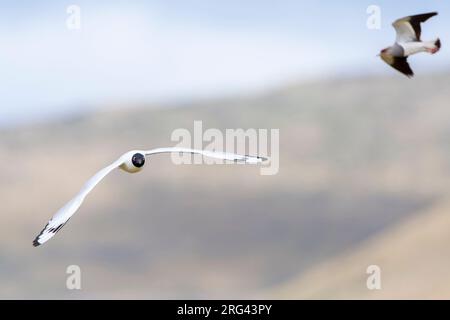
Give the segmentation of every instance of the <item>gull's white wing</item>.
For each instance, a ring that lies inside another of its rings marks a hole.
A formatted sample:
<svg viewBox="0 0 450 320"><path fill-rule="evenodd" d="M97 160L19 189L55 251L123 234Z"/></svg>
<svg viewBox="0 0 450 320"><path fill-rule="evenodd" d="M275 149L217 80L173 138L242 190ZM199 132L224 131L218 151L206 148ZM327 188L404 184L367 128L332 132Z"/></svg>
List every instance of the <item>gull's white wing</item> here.
<svg viewBox="0 0 450 320"><path fill-rule="evenodd" d="M145 151L145 155L151 155L163 153L182 153L201 154L204 156L213 158L245 163L254 164L260 163L267 160L266 158L258 156L241 155L230 153L210 151L208 150L200 150L185 148L171 147L173 148L159 148L151 150Z"/></svg>
<svg viewBox="0 0 450 320"><path fill-rule="evenodd" d="M401 43L416 41L421 41L421 23L425 22L430 18L438 14L436 11L428 13L410 16L402 18L397 20L392 24L396 31L397 35L396 42Z"/></svg>
<svg viewBox="0 0 450 320"><path fill-rule="evenodd" d="M78 194L61 208L57 212L51 219L40 233L33 242L33 246L38 246L44 243L54 236L67 222L80 206L85 198L89 193L106 175L119 166L123 163L122 157L110 165L97 172L93 177L88 180Z"/></svg>

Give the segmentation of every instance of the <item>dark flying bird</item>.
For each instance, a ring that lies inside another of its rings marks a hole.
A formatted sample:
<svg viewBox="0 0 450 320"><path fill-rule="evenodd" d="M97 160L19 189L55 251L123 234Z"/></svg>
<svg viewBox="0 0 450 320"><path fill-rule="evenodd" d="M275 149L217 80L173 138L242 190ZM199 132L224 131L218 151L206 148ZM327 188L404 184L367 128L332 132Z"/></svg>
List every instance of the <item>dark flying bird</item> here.
<svg viewBox="0 0 450 320"><path fill-rule="evenodd" d="M405 17L397 20L392 24L396 31L396 40L395 44L380 51L379 57L389 65L410 78L414 76L414 73L406 59L410 56L422 52L426 52L434 54L440 50L441 46L441 42L439 38L431 41L421 41L421 24L439 13L435 12L427 13Z"/></svg>

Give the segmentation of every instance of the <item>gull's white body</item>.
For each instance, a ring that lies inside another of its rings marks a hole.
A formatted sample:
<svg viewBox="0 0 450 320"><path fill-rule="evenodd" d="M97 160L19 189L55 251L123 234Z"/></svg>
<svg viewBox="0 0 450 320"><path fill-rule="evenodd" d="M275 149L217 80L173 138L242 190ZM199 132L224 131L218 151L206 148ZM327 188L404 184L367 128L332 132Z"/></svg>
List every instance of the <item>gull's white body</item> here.
<svg viewBox="0 0 450 320"><path fill-rule="evenodd" d="M102 169L87 181L77 195L61 208L56 213L32 243L36 246L43 244L51 238L62 228L81 205L86 197L101 180L114 169L119 168L131 173L140 171L143 167L137 168L132 166L130 160L133 155L140 154L147 156L163 153L190 153L201 154L204 156L219 159L242 162L252 164L260 163L265 159L261 157L246 156L220 152L216 152L205 150L199 150L183 148L160 148L146 151L140 150L135 150L127 152L111 164Z"/></svg>

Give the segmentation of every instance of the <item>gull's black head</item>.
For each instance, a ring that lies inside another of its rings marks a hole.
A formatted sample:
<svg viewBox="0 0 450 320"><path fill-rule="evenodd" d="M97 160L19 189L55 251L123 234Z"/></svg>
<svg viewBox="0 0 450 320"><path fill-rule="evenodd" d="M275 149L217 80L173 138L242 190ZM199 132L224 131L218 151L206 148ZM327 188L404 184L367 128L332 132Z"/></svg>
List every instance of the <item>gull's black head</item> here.
<svg viewBox="0 0 450 320"><path fill-rule="evenodd" d="M140 153L137 153L132 156L132 163L135 167L140 168L145 164L145 157L144 155Z"/></svg>

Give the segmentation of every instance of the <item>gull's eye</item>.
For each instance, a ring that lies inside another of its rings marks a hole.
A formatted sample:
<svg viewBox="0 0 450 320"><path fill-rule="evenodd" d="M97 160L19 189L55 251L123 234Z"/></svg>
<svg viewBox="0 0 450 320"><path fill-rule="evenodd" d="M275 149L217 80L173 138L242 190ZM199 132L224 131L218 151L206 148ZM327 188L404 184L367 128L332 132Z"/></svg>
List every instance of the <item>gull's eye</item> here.
<svg viewBox="0 0 450 320"><path fill-rule="evenodd" d="M137 153L132 156L132 162L134 166L138 168L142 167L145 163L145 156L139 153Z"/></svg>

